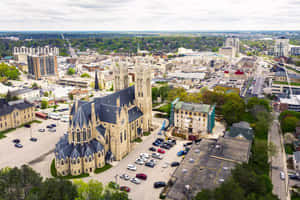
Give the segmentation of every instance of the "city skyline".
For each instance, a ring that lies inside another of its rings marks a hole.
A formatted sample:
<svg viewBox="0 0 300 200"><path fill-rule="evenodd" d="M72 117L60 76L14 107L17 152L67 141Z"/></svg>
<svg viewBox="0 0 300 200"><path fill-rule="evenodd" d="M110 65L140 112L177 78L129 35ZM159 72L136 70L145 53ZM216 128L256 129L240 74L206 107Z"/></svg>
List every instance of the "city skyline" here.
<svg viewBox="0 0 300 200"><path fill-rule="evenodd" d="M300 4L300 0L275 0L277 1L265 0L262 1L256 0L249 2L234 0L221 0L201 1L191 0L185 1L173 0L172 2L165 0L160 1L156 0L150 2L145 0L104 0L100 1L94 0L82 0L74 2L70 0L34 1L29 2L22 0L14 2L3 0L0 4L1 27L0 30L7 31L35 31L33 30L46 31L98 30L109 31L123 31L127 30L138 31L156 31L160 30L171 31L181 30L188 31L193 31L250 30L299 30L297 20L300 16L299 12Z"/></svg>

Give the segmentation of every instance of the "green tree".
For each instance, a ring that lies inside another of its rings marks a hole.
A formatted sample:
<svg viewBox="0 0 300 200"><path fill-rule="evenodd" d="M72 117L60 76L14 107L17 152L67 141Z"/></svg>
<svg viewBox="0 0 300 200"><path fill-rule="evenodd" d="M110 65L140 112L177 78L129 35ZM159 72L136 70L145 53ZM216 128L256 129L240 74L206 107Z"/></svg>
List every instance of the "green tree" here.
<svg viewBox="0 0 300 200"><path fill-rule="evenodd" d="M296 128L297 124L299 120L297 117L293 116L289 116L285 117L282 121L281 126L283 133L288 132L294 132Z"/></svg>
<svg viewBox="0 0 300 200"><path fill-rule="evenodd" d="M228 101L221 107L221 111L223 115L223 117L227 124L230 125L233 123L239 122L241 119L245 110L245 106L244 102L239 96L235 94L232 94L227 97Z"/></svg>
<svg viewBox="0 0 300 200"><path fill-rule="evenodd" d="M35 82L34 82L31 87L32 88L38 88L39 87L37 83Z"/></svg>
<svg viewBox="0 0 300 200"><path fill-rule="evenodd" d="M87 183L81 180L78 180L74 181L75 186L76 185L78 193L78 198L75 199L78 200L99 200L102 195L104 189L102 183L95 180L91 180Z"/></svg>
<svg viewBox="0 0 300 200"><path fill-rule="evenodd" d="M70 67L67 72L68 75L72 75L75 74L75 69Z"/></svg>
<svg viewBox="0 0 300 200"><path fill-rule="evenodd" d="M90 78L91 76L87 73L83 73L83 75L82 73L80 77L83 78Z"/></svg>
<svg viewBox="0 0 300 200"><path fill-rule="evenodd" d="M42 100L41 103L41 107L42 109L46 109L48 106L48 101L46 100Z"/></svg>
<svg viewBox="0 0 300 200"><path fill-rule="evenodd" d="M152 101L156 101L158 96L159 96L159 89L157 87L153 87L152 90Z"/></svg>
<svg viewBox="0 0 300 200"><path fill-rule="evenodd" d="M49 95L49 94L46 90L46 93L45 91L43 95L46 97L50 96Z"/></svg>

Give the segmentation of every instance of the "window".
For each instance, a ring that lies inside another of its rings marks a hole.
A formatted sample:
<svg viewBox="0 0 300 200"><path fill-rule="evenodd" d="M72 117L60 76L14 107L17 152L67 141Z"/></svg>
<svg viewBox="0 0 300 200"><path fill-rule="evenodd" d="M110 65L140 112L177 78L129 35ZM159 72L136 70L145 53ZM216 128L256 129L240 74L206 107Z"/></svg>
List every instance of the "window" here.
<svg viewBox="0 0 300 200"><path fill-rule="evenodd" d="M91 156L89 159L89 162L93 161L92 160Z"/></svg>
<svg viewBox="0 0 300 200"><path fill-rule="evenodd" d="M108 144L108 136L106 136L106 144Z"/></svg>
<svg viewBox="0 0 300 200"><path fill-rule="evenodd" d="M120 134L120 141L122 144L122 131Z"/></svg>
<svg viewBox="0 0 300 200"><path fill-rule="evenodd" d="M61 165L64 165L63 159L61 162Z"/></svg>
<svg viewBox="0 0 300 200"><path fill-rule="evenodd" d="M80 142L80 132L81 131L77 130L77 142Z"/></svg>
<svg viewBox="0 0 300 200"><path fill-rule="evenodd" d="M91 131L89 127L88 129L88 137L90 140L91 136Z"/></svg>
<svg viewBox="0 0 300 200"><path fill-rule="evenodd" d="M72 139L73 143L75 139L75 134L73 130L72 132Z"/></svg>
<svg viewBox="0 0 300 200"><path fill-rule="evenodd" d="M86 141L86 129L83 129L83 141Z"/></svg>
<svg viewBox="0 0 300 200"><path fill-rule="evenodd" d="M87 158L85 158L85 162L87 162Z"/></svg>
<svg viewBox="0 0 300 200"><path fill-rule="evenodd" d="M80 159L78 157L77 163L79 164L80 163ZM79 172L80 174L80 171Z"/></svg>
<svg viewBox="0 0 300 200"><path fill-rule="evenodd" d="M101 155L99 152L98 155L99 159Z"/></svg>
<svg viewBox="0 0 300 200"><path fill-rule="evenodd" d="M124 142L126 139L126 129L124 132Z"/></svg>

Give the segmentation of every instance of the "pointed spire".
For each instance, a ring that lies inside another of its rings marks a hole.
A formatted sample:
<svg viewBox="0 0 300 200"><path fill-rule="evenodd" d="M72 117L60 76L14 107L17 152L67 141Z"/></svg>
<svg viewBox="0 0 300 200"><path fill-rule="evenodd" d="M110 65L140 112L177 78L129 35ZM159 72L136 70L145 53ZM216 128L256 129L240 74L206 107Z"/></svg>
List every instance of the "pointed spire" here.
<svg viewBox="0 0 300 200"><path fill-rule="evenodd" d="M98 91L99 89L99 83L97 74L97 70L95 70L95 90Z"/></svg>

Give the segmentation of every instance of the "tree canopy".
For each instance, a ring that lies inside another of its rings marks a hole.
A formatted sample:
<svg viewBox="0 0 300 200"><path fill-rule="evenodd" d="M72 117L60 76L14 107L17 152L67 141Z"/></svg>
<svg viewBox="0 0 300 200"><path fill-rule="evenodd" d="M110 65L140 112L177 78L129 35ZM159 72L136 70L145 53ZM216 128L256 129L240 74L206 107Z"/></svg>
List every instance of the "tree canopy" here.
<svg viewBox="0 0 300 200"><path fill-rule="evenodd" d="M19 78L20 73L18 69L14 66L10 66L4 63L1 63L0 66L0 81L13 80L18 80Z"/></svg>

